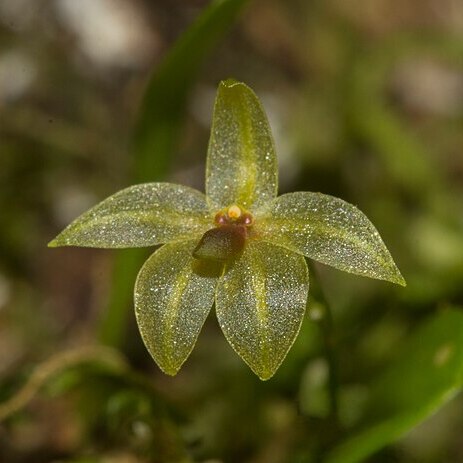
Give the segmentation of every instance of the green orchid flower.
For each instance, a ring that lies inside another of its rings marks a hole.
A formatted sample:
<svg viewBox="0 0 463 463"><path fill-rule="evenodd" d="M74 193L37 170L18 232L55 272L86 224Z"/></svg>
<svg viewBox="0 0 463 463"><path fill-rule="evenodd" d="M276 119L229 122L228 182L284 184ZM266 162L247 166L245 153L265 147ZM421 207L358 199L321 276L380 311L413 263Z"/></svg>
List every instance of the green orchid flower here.
<svg viewBox="0 0 463 463"><path fill-rule="evenodd" d="M309 289L309 276L305 256L348 272L405 285L404 280L376 229L361 211L340 199L320 193L298 192L277 196L277 160L270 128L262 106L253 91L243 83L227 80L220 84L216 99L206 168L206 195L189 187L166 183L149 183L132 186L108 198L79 217L51 242L50 246L81 246L107 248L137 247L163 245L150 256L139 272L135 286L135 310L140 333L152 357L165 373L175 375L191 352L201 329L214 303L219 324L226 338L236 352L263 381L276 372L296 338L304 315Z"/></svg>

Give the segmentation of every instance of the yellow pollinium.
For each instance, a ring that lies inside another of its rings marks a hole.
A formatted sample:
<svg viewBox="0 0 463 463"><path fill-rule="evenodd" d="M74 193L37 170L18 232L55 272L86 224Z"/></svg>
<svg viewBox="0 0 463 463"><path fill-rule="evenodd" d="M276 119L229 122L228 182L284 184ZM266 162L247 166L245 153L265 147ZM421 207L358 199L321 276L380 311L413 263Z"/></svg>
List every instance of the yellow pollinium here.
<svg viewBox="0 0 463 463"><path fill-rule="evenodd" d="M236 205L233 205L229 207L227 211L227 214L230 219L235 220L239 219L242 215L243 213L240 207Z"/></svg>

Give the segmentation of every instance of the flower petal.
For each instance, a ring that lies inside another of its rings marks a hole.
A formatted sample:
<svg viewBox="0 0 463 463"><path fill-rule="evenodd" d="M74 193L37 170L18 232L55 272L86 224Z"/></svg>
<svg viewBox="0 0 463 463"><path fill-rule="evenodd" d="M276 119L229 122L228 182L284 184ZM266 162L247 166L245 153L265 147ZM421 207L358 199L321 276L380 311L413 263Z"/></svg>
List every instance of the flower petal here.
<svg viewBox="0 0 463 463"><path fill-rule="evenodd" d="M166 244L150 256L138 274L135 287L135 312L140 333L149 352L160 368L169 375L175 375L191 352L201 329L213 304L218 275L209 269L201 267L201 262L192 257L192 252L196 244L196 239L181 243Z"/></svg>
<svg viewBox="0 0 463 463"><path fill-rule="evenodd" d="M218 91L215 104L208 154L206 177L206 192L214 211L233 204L237 204L252 211L264 205L276 196L278 183L277 178L277 162L272 135L265 113L257 97L251 89L244 84L231 80L221 82Z"/></svg>
<svg viewBox="0 0 463 463"><path fill-rule="evenodd" d="M366 216L354 206L338 198L319 193L297 192L283 195L277 198L267 216L259 221L259 233L263 240L280 245L301 253L310 258L348 272L405 285L404 280L376 229Z"/></svg>
<svg viewBox="0 0 463 463"><path fill-rule="evenodd" d="M156 245L172 240L190 239L192 234L203 234L211 225L211 219L209 215L205 196L200 192L188 187L167 183L146 183L132 186L121 191L106 199L76 219L48 245L52 247L61 246L80 246L106 248L140 247Z"/></svg>
<svg viewBox="0 0 463 463"><path fill-rule="evenodd" d="M262 380L269 379L276 371L292 345L299 331L305 310L309 287L308 270L304 257L284 248L252 239L247 244L242 256L230 265L219 282L216 299L216 310L219 323L228 341L233 348Z"/></svg>

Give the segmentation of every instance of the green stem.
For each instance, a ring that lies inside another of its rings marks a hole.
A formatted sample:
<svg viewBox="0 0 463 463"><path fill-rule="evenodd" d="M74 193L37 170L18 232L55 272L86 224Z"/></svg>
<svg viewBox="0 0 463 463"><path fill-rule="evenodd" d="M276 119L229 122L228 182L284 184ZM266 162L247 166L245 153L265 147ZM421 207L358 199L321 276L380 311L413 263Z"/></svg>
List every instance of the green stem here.
<svg viewBox="0 0 463 463"><path fill-rule="evenodd" d="M106 345L118 348L120 347L126 334L126 328L128 321L128 309L133 307L133 288L135 283L136 275L149 254L149 249L134 249L119 251L115 258L111 284L112 289L109 296L108 307L102 315L99 326L98 338L100 342Z"/></svg>
<svg viewBox="0 0 463 463"><path fill-rule="evenodd" d="M325 353L329 369L329 391L331 408L330 406L330 417L336 425L339 420L339 409L338 392L339 388L338 369L338 365L335 347L334 335L333 333L334 329L332 313L329 305L325 305L326 311L320 324L322 329L325 346Z"/></svg>
<svg viewBox="0 0 463 463"><path fill-rule="evenodd" d="M336 345L334 333L334 326L332 312L330 306L321 286L316 270L311 261L309 265L311 272L312 286L311 291L315 298L321 305L320 310L312 314L312 318L319 324L323 338L324 348L324 353L328 366L329 371L328 384L328 389L330 401L330 410L328 418L336 428L339 426L339 401L338 396L339 386L338 363L336 352Z"/></svg>
<svg viewBox="0 0 463 463"><path fill-rule="evenodd" d="M16 391L12 397L0 404L0 422L6 419L27 405L47 382L58 375L62 371L80 364L90 362L95 362L106 365L112 370L120 372L125 375L128 371L128 367L124 358L116 351L106 347L98 346L91 346L89 347L78 348L58 353L36 367L26 383Z"/></svg>

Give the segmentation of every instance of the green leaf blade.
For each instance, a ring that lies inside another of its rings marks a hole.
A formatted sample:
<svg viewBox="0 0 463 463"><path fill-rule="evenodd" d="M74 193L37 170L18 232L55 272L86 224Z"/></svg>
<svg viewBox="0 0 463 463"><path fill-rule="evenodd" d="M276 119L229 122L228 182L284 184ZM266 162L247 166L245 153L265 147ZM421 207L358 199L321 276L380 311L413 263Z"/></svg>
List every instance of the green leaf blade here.
<svg viewBox="0 0 463 463"><path fill-rule="evenodd" d="M262 380L267 380L276 372L296 338L304 315L309 286L307 265L303 257L283 248L255 240L248 242L241 257L229 265L219 282L216 299L216 310L219 323L228 341L233 348Z"/></svg>
<svg viewBox="0 0 463 463"><path fill-rule="evenodd" d="M199 262L191 256L197 241L191 240L181 243L174 243L165 245L155 252L146 262L140 271L135 286L135 310L138 326L144 342L151 355L162 371L170 375L175 375L191 352L201 329L213 304L215 289L217 282L217 275L202 268Z"/></svg>
<svg viewBox="0 0 463 463"><path fill-rule="evenodd" d="M319 193L303 192L294 192L277 197L267 215L259 220L259 229L262 239L301 253L308 257L347 272L388 281L405 286L405 282L377 230L365 215L354 206L338 198Z"/></svg>
<svg viewBox="0 0 463 463"><path fill-rule="evenodd" d="M148 183L129 187L109 197L79 217L73 222L49 244L50 247L65 246L78 246L108 248L140 247L157 245L172 240L188 239L193 235L204 233L211 225L211 219L209 215L205 197L202 193L188 187L166 183Z"/></svg>
<svg viewBox="0 0 463 463"><path fill-rule="evenodd" d="M406 343L396 360L371 386L371 394L365 410L370 410L371 419L367 417L363 426L334 449L327 458L327 463L355 463L360 462L386 445L393 442L431 415L440 407L452 398L463 387L463 314L456 310L446 310L436 315L422 325Z"/></svg>
<svg viewBox="0 0 463 463"><path fill-rule="evenodd" d="M252 90L244 84L230 79L221 83L218 90L215 105L209 145L206 175L206 191L213 210L217 210L233 204L237 204L252 211L264 206L276 196L278 184L277 173L277 160L272 135L267 118L259 100Z"/></svg>

